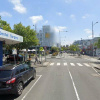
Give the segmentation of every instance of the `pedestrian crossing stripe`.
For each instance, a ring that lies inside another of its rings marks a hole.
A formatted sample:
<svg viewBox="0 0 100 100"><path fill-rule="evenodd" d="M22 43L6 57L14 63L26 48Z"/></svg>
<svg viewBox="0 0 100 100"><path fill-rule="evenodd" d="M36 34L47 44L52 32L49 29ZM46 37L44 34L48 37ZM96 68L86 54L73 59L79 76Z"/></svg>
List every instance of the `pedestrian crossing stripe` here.
<svg viewBox="0 0 100 100"><path fill-rule="evenodd" d="M57 63L57 65L60 65L60 63Z"/></svg>
<svg viewBox="0 0 100 100"><path fill-rule="evenodd" d="M54 63L52 63L49 65L54 65Z"/></svg>
<svg viewBox="0 0 100 100"><path fill-rule="evenodd" d="M84 66L82 64L78 63L76 63L80 66Z"/></svg>
<svg viewBox="0 0 100 100"><path fill-rule="evenodd" d="M81 63L83 64L79 63L75 63L79 66L84 66L85 65L87 67L91 67L91 65L95 67L98 67L98 65L94 64L90 64L90 65L87 63ZM69 63L71 66L75 66L75 64L73 63ZM50 65L51 66L53 66L55 63L52 62ZM63 66L68 66L68 63L63 63L65 65ZM57 66L60 66L61 64L61 63L57 63Z"/></svg>
<svg viewBox="0 0 100 100"><path fill-rule="evenodd" d="M90 65L86 63L83 63L85 66L90 67Z"/></svg>
<svg viewBox="0 0 100 100"><path fill-rule="evenodd" d="M71 66L75 66L75 64L74 63L70 63Z"/></svg>
<svg viewBox="0 0 100 100"><path fill-rule="evenodd" d="M64 63L64 66L68 65L66 64L68 63Z"/></svg>

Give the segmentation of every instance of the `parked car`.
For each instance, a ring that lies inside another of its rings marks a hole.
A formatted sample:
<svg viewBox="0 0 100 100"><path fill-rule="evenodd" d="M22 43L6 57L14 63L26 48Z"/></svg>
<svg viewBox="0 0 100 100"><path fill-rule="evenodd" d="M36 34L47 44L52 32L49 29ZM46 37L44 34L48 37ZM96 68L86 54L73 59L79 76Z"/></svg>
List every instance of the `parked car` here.
<svg viewBox="0 0 100 100"><path fill-rule="evenodd" d="M14 61L14 59L17 61L23 61L23 56L21 55L17 55L11 54L13 55L9 55L9 58L8 56L7 61ZM15 59L14 57L15 55Z"/></svg>
<svg viewBox="0 0 100 100"><path fill-rule="evenodd" d="M24 63L23 64L15 65L17 66L10 64L8 64L0 68L0 94L14 94L18 96L22 94L23 88L26 83L31 79L35 79L36 77L36 71L34 67L30 67L28 64Z"/></svg>

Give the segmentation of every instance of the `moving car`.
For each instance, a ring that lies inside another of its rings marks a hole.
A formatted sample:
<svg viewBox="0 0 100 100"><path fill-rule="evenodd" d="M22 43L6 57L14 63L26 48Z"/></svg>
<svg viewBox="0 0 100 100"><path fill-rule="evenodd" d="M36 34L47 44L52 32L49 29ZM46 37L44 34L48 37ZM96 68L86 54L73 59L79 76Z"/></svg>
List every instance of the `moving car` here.
<svg viewBox="0 0 100 100"><path fill-rule="evenodd" d="M26 83L31 79L35 79L36 75L36 71L34 67L30 67L28 64L24 63L22 64L16 65L8 64L0 68L0 94L14 94L18 96L22 94L23 88Z"/></svg>

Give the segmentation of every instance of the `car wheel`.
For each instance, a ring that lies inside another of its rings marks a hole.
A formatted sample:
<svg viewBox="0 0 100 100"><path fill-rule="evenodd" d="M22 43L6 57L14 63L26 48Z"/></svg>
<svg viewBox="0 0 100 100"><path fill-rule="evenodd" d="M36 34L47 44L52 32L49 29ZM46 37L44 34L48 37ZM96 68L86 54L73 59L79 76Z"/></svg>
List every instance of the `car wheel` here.
<svg viewBox="0 0 100 100"><path fill-rule="evenodd" d="M22 82L19 82L16 87L16 94L14 95L19 96L21 95L23 90L23 86Z"/></svg>

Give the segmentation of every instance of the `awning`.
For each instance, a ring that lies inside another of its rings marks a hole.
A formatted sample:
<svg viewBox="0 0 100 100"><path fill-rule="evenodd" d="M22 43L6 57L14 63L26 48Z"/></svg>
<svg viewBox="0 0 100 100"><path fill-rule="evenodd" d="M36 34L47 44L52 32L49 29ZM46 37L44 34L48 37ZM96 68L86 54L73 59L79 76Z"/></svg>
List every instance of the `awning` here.
<svg viewBox="0 0 100 100"><path fill-rule="evenodd" d="M6 45L7 44L16 44L22 42L23 42L23 37L19 35L13 33L0 29L0 41L4 41Z"/></svg>

